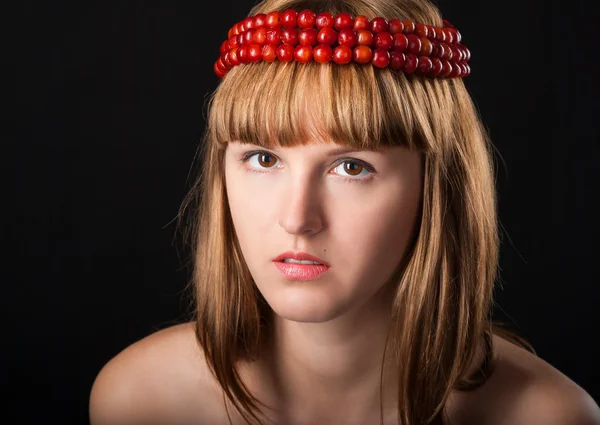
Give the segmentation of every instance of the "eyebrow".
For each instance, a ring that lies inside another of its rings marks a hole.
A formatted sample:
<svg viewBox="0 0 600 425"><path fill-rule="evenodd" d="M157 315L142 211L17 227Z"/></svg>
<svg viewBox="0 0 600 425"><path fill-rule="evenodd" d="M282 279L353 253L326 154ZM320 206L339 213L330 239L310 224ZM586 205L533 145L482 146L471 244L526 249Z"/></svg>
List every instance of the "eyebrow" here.
<svg viewBox="0 0 600 425"><path fill-rule="evenodd" d="M328 155L332 156L344 154L357 152L370 151L370 150L365 149L345 148L339 148L328 152Z"/></svg>

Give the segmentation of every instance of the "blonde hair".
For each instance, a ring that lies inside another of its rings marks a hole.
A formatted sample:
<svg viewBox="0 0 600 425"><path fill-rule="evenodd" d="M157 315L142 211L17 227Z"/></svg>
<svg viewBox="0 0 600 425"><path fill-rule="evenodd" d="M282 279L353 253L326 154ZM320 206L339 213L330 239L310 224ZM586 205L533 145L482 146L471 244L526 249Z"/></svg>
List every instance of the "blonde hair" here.
<svg viewBox="0 0 600 425"><path fill-rule="evenodd" d="M508 334L492 324L491 309L498 264L499 242L491 144L462 79L433 79L370 66L280 62L235 66L223 79L210 100L207 126L202 145L202 170L183 205L182 212L193 211L187 234L191 237L194 269L192 281L196 302L196 336L211 369L227 398L246 420L259 422L260 403L242 382L235 366L238 360L256 358L272 312L254 284L236 238L225 192L224 155L228 141L237 140L268 147L276 144L291 146L322 138L363 149L402 145L424 154L422 213L412 244L396 274L393 316L386 353L399 365L399 417L403 425L418 425L441 419L444 405L452 389L467 391L483 384L493 369L491 332ZM276 10L301 9L358 15L394 17L437 26L443 25L439 10L427 0L265 0L251 9L249 16ZM484 361L474 376L464 377L481 340L486 341ZM320 126L307 126L306 122L319 122Z"/></svg>

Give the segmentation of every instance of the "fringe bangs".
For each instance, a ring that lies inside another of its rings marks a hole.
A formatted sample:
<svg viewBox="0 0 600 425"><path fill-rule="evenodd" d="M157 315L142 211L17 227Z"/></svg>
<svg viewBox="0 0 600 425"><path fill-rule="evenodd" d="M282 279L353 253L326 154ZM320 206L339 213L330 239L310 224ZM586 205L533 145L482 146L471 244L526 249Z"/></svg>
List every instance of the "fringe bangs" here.
<svg viewBox="0 0 600 425"><path fill-rule="evenodd" d="M448 98L446 85L454 83L450 81L434 81L427 78L393 71L354 64L346 65L287 62L260 63L236 66L224 78L211 100L208 127L211 132L209 141L224 149L231 140L269 148L331 142L358 149L375 150L389 146L403 146L426 153L441 151L444 132L436 131L436 123L431 122L431 116L451 110L440 103ZM439 123L449 122L440 116Z"/></svg>

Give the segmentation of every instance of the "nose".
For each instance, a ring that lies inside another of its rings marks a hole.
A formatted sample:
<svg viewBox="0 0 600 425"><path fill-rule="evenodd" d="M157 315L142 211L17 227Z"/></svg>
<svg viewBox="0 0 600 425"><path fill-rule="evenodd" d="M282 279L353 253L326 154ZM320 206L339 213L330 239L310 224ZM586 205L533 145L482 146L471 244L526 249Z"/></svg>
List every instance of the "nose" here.
<svg viewBox="0 0 600 425"><path fill-rule="evenodd" d="M281 204L279 219L279 224L287 233L297 235L310 235L318 233L322 230L323 224L323 205L320 194L321 190L318 183L310 180L309 178L298 178L294 183L282 188Z"/></svg>

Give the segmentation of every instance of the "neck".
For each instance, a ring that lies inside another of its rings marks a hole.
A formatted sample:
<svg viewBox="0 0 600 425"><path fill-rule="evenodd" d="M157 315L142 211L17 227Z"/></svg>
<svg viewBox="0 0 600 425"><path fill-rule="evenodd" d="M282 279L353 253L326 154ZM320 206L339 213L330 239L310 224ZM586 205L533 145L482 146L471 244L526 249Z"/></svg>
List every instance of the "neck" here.
<svg viewBox="0 0 600 425"><path fill-rule="evenodd" d="M287 412L301 412L308 417L334 420L340 416L354 418L352 422L360 423L360 419L371 420L380 414L382 364L387 335L390 326L391 312L391 298L384 289L365 304L334 319L324 323L304 323L291 321L274 314L273 327L266 358L272 379L272 384L280 406L286 406ZM387 385L383 392L387 400L394 400L395 394L392 385ZM385 376L393 378L397 374L386 360ZM386 379L386 383L393 384L393 379ZM395 402L391 407L395 409Z"/></svg>

